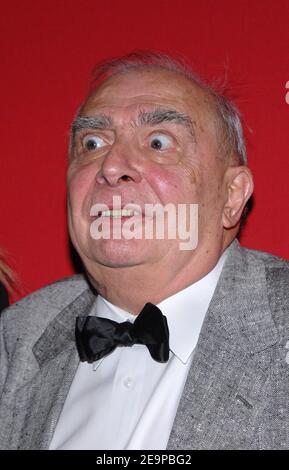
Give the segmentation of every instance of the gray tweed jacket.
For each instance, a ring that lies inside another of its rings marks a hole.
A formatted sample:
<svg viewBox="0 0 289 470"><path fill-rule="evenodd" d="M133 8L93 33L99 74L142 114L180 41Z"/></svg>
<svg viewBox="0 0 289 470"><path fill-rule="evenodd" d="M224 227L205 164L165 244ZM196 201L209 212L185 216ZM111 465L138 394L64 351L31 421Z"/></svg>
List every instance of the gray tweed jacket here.
<svg viewBox="0 0 289 470"><path fill-rule="evenodd" d="M168 449L289 449L289 316L288 299L289 263L271 255L241 248L235 240L230 247L228 256L204 322L193 361L179 406L168 444ZM47 449L78 364L78 357L74 340L74 324L76 315L90 312L95 296L82 276L76 276L53 284L31 295L3 312L1 320L0 415L0 449Z"/></svg>

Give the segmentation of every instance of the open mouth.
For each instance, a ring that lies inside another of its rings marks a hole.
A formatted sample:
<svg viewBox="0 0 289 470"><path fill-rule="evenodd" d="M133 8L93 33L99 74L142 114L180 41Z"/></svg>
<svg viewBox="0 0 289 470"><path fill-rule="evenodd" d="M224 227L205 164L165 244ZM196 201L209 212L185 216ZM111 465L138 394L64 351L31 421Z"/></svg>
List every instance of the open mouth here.
<svg viewBox="0 0 289 470"><path fill-rule="evenodd" d="M104 217L120 218L125 217L140 216L141 214L141 212L129 209L115 209L111 210L108 210L100 211L99 210L97 214L90 214L97 218Z"/></svg>
<svg viewBox="0 0 289 470"><path fill-rule="evenodd" d="M132 209L114 209L112 210L108 210L99 212L98 217L111 217L115 218L126 217L130 217L138 215L140 215L139 212L131 210Z"/></svg>

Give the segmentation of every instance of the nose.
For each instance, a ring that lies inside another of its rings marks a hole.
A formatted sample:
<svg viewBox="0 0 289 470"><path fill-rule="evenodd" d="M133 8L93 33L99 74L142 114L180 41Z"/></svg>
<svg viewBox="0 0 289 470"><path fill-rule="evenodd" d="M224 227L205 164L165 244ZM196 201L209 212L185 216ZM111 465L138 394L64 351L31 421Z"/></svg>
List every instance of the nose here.
<svg viewBox="0 0 289 470"><path fill-rule="evenodd" d="M132 149L125 149L120 146L114 146L103 158L101 166L96 175L96 182L99 184L106 184L113 187L117 186L125 182L131 181L137 183L141 181L141 176L140 169L137 164L136 158L134 158L134 153Z"/></svg>

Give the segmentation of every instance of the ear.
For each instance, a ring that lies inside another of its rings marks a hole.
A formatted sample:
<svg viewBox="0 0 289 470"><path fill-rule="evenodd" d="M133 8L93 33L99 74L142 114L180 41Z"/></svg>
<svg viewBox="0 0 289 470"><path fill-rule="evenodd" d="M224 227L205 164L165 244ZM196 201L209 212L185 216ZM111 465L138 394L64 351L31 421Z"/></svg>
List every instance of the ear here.
<svg viewBox="0 0 289 470"><path fill-rule="evenodd" d="M227 198L223 210L223 227L229 229L237 225L240 220L243 210L253 191L253 187L254 187L252 174L248 167L244 166L239 166L235 167L229 167L226 172L224 180L225 181Z"/></svg>

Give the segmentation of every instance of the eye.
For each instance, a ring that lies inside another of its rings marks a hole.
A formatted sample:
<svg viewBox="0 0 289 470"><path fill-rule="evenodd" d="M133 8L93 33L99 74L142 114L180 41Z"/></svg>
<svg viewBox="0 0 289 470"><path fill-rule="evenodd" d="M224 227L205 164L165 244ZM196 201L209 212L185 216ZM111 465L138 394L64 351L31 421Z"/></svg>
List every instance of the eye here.
<svg viewBox="0 0 289 470"><path fill-rule="evenodd" d="M154 134L154 135L150 137L149 144L152 149L157 150L165 150L171 147L172 145L172 139L168 136L164 134Z"/></svg>
<svg viewBox="0 0 289 470"><path fill-rule="evenodd" d="M83 138L82 143L85 149L89 151L93 151L106 145L106 142L100 137L92 134L88 134Z"/></svg>

